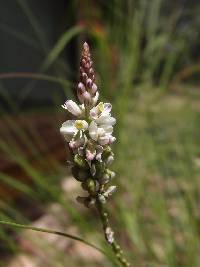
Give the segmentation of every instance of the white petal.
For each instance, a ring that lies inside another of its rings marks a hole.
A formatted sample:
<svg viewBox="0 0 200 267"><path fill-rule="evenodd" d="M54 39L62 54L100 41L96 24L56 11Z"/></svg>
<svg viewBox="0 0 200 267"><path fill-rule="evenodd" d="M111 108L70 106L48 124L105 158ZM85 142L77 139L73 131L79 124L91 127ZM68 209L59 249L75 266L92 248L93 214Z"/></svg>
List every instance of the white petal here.
<svg viewBox="0 0 200 267"><path fill-rule="evenodd" d="M115 192L117 187L115 186L110 186L106 191L104 194L105 197L109 197L110 196Z"/></svg>
<svg viewBox="0 0 200 267"><path fill-rule="evenodd" d="M97 141L98 135L98 129L97 124L93 121L92 121L89 126L89 134L90 136L93 140Z"/></svg>
<svg viewBox="0 0 200 267"><path fill-rule="evenodd" d="M61 128L60 129L61 135L62 133L65 138L67 142L69 142L77 131L76 127L74 126L75 122L74 120L69 120L63 123Z"/></svg>
<svg viewBox="0 0 200 267"><path fill-rule="evenodd" d="M98 136L104 136L105 134L105 130L103 128L99 127L98 128L97 133L98 131Z"/></svg>
<svg viewBox="0 0 200 267"><path fill-rule="evenodd" d="M98 111L97 107L93 107L90 111L90 117L93 119L97 119L98 117Z"/></svg>
<svg viewBox="0 0 200 267"><path fill-rule="evenodd" d="M95 95L92 99L92 104L95 105L96 105L97 102L99 97L99 92L97 91Z"/></svg>
<svg viewBox="0 0 200 267"><path fill-rule="evenodd" d="M103 152L103 147L99 145L97 145L96 150L96 160L101 161L102 161L101 157Z"/></svg>
<svg viewBox="0 0 200 267"><path fill-rule="evenodd" d="M104 109L103 113L107 114L110 113L111 109L112 109L112 105L109 103L104 103Z"/></svg>
<svg viewBox="0 0 200 267"><path fill-rule="evenodd" d="M111 154L107 159L106 161L107 165L111 165L114 160L114 158Z"/></svg>
<svg viewBox="0 0 200 267"><path fill-rule="evenodd" d="M103 128L106 134L110 134L111 135L113 131L113 127L110 125L108 125L104 124L106 125L101 125L101 128Z"/></svg>
<svg viewBox="0 0 200 267"><path fill-rule="evenodd" d="M97 119L95 120L97 124L100 124L113 125L116 123L116 119L112 117L109 115L102 115Z"/></svg>
<svg viewBox="0 0 200 267"><path fill-rule="evenodd" d="M98 141L100 145L104 145L108 144L110 140L109 139L109 135L107 135L99 137Z"/></svg>
<svg viewBox="0 0 200 267"><path fill-rule="evenodd" d="M78 116L82 114L82 110L81 109L74 101L70 100L66 101L64 105L61 106L65 109L66 109L72 114L76 116Z"/></svg>
<svg viewBox="0 0 200 267"><path fill-rule="evenodd" d="M83 125L83 129L86 130L88 128L88 124L87 121L84 120L82 121Z"/></svg>

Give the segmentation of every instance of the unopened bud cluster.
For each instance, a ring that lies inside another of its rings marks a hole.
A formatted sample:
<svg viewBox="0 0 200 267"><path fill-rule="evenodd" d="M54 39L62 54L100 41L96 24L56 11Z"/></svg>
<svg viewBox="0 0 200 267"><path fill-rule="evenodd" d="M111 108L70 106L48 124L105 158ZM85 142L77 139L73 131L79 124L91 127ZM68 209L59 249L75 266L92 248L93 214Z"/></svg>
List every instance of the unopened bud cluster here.
<svg viewBox="0 0 200 267"><path fill-rule="evenodd" d="M110 103L98 102L99 94L95 80L95 76L88 44L84 42L80 65L80 79L77 88L77 96L80 102L80 105L71 100L66 101L62 107L67 110L74 116L74 120L68 120L62 124L60 131L68 143L71 154L71 158L72 174L76 180L80 181L83 189L88 192L87 196L79 197L76 199L88 207L93 204L98 200L102 203L105 203L108 197L112 195L116 188L116 186L110 186L109 183L115 176L114 172L110 170L110 166L114 159L114 155L110 146L116 139L112 134L113 132L113 126L116 121L111 115L111 111L112 107Z"/></svg>
<svg viewBox="0 0 200 267"><path fill-rule="evenodd" d="M99 95L98 91L97 90L97 86L95 83L95 77L94 70L92 66L93 62L92 63L91 56L89 51L89 47L86 42L83 46L83 50L80 63L80 80L77 87L77 94L78 98L81 103L90 103L93 105L95 105L98 99Z"/></svg>

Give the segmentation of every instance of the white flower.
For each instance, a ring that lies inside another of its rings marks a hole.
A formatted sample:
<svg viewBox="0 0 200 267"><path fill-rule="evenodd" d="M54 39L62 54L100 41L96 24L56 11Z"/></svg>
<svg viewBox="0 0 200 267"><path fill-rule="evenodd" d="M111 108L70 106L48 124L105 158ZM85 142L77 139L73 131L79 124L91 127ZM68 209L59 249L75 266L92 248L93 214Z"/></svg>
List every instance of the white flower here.
<svg viewBox="0 0 200 267"><path fill-rule="evenodd" d="M73 138L69 143L69 147L73 149L76 149L81 147L87 142L87 138L85 135L79 138Z"/></svg>
<svg viewBox="0 0 200 267"><path fill-rule="evenodd" d="M112 105L110 103L106 103L100 102L97 106L93 107L90 111L90 116L97 124L102 125L114 125L116 123L116 119L112 117L111 116L110 111L111 113Z"/></svg>
<svg viewBox="0 0 200 267"><path fill-rule="evenodd" d="M75 103L75 102L71 100L67 100L69 101L66 101L64 105L61 106L65 109L66 109L72 114L76 116L79 116L83 113L84 109L84 105L80 105L80 106Z"/></svg>
<svg viewBox="0 0 200 267"><path fill-rule="evenodd" d="M108 197L112 195L116 190L117 187L115 186L112 186L108 187L108 188L104 193L103 195L106 197Z"/></svg>
<svg viewBox="0 0 200 267"><path fill-rule="evenodd" d="M90 136L94 141L98 141L100 145L102 145L109 144L111 140L113 140L114 137L112 136L113 128L112 126L108 125L101 125L99 128L96 123L97 122L92 121L89 126L89 134Z"/></svg>
<svg viewBox="0 0 200 267"><path fill-rule="evenodd" d="M106 234L106 238L108 242L108 243L112 244L114 241L114 233L110 227L106 227L105 234Z"/></svg>
<svg viewBox="0 0 200 267"><path fill-rule="evenodd" d="M61 135L62 133L68 143L71 139L78 133L78 131L84 132L88 127L88 123L84 120L69 120L63 123L61 128L60 129Z"/></svg>
<svg viewBox="0 0 200 267"><path fill-rule="evenodd" d="M102 158L101 158L103 151L103 147L99 145L97 145L96 150L96 158L95 156L96 160L101 161L102 161Z"/></svg>
<svg viewBox="0 0 200 267"><path fill-rule="evenodd" d="M95 142L90 141L87 143L86 150L86 155L87 161L90 161L94 159L94 158L99 161L102 161L101 157L103 152L103 147L99 145L95 144Z"/></svg>
<svg viewBox="0 0 200 267"><path fill-rule="evenodd" d="M106 163L107 165L111 165L114 160L114 159L113 155L111 155L107 158Z"/></svg>
<svg viewBox="0 0 200 267"><path fill-rule="evenodd" d="M91 99L92 105L96 105L97 102L99 97L99 92L97 91L94 97Z"/></svg>

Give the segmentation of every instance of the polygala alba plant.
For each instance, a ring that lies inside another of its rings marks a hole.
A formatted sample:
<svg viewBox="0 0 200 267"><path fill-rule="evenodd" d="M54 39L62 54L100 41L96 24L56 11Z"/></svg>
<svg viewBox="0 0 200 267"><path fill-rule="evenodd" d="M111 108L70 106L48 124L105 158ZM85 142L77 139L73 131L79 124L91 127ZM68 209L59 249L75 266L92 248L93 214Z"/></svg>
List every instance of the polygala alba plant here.
<svg viewBox="0 0 200 267"><path fill-rule="evenodd" d="M97 209L100 215L106 240L111 246L118 260L122 266L131 266L124 257L121 248L116 242L114 237L114 233L109 223L107 210L105 212L105 205L109 197L113 194L116 189L116 185L110 185L111 181L115 177L115 173L109 168L114 159L114 155L110 146L116 139L113 135L113 126L116 122L116 119L111 116L112 105L109 103L98 102L99 94L97 86L95 82L95 76L88 43L84 42L80 64L80 78L77 87L77 96L80 103L78 104L71 100L67 100L62 107L72 114L75 118L72 120L68 120L62 124L60 131L69 145L71 157L69 161L74 178L81 182L83 190L87 191L87 196L78 196L77 201L83 204L87 207L95 206Z"/></svg>

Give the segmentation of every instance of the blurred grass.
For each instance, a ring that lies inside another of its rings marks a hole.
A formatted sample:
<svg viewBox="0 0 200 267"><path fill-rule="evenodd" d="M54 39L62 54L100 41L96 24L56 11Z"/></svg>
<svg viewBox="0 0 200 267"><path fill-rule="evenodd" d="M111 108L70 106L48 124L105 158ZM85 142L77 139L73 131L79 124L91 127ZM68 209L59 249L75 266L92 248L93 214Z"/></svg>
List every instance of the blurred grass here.
<svg viewBox="0 0 200 267"><path fill-rule="evenodd" d="M118 193L119 201L115 200L119 206L118 216L119 220L130 235L132 241L140 249L143 256L147 263L152 261L151 266L199 266L199 216L198 205L200 189L199 178L199 140L198 136L199 130L199 102L195 96L166 94L162 95L159 89L153 91L152 88L138 86L135 90L131 100L127 99L126 103L127 113L123 119L118 139L120 144L117 148L117 159L115 168L118 170L120 188L123 187L125 192L122 196ZM129 208L127 212L127 205Z"/></svg>
<svg viewBox="0 0 200 267"><path fill-rule="evenodd" d="M170 91L171 81L186 66L181 64L184 56L189 54L190 45L187 38L177 29L184 12L176 8L168 17L164 12L165 0L144 1L99 1L103 19L98 22L99 16L95 16L98 7L91 6L89 0L85 5L93 10L92 19L85 10L81 10L80 17L85 23L83 28L76 25L62 34L54 46L50 49L42 29L27 2L20 0L18 2L33 29L34 35L27 43L35 44L39 40L38 46L44 55L40 70L45 75L52 64L55 74L52 78L63 84L59 92L64 91L67 97L73 96L69 81L64 84L66 78L63 74L66 69L70 69L70 62L65 62L61 53L66 45L84 28L84 33L80 38L88 37L93 45L94 60L98 75L97 79L102 97L112 102L115 114L118 118L116 133L118 140L115 145L116 159L114 168L117 172L118 191L110 205L114 228L134 266L150 266L195 267L200 265L199 252L199 221L200 217L198 208L200 189L199 176L200 172L199 135L199 94L196 87L192 87L189 83L183 84L178 80L180 92ZM19 191L21 195L33 203L44 212L48 203L57 203L66 213L67 221L63 220L63 214L58 217L64 226L75 225L84 238L94 240L106 249L97 219L92 212L79 209L78 204L72 201L69 196L63 196L60 186L62 179L68 172L64 162L60 162L52 155L47 159L39 152L39 146L45 146L36 128L30 128L33 136L29 136L14 120L4 117L4 122L10 136L9 141L0 140L0 150L3 155L20 166L33 182L32 186L4 173L0 173L0 183L5 184ZM100 264L81 260L55 248L43 247L42 241L30 238L34 244L42 249L57 251L51 255L54 266L64 266L66 258L69 266L110 266L107 260ZM8 202L2 199L0 203L1 219L16 221L20 223L30 223L28 219L15 201ZM16 253L21 250L13 238L4 228L0 228L1 249L5 252ZM31 164L11 133L22 139L28 149L42 166L51 166L48 171L36 167ZM55 104L56 124L58 129L64 113L60 112L61 98L59 93L55 96L51 95ZM27 42L28 35L22 35L15 30L0 23L0 29L14 35L20 41ZM22 119L25 115L10 97L4 95L14 114ZM34 82L21 89L22 101L26 99L30 91L38 88ZM79 0L71 7L78 10ZM41 109L41 113L45 114L46 110ZM1 109L1 115L6 112ZM33 113L39 112L33 109Z"/></svg>

